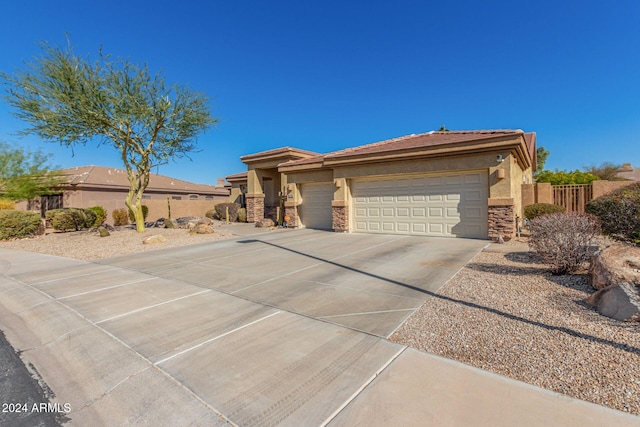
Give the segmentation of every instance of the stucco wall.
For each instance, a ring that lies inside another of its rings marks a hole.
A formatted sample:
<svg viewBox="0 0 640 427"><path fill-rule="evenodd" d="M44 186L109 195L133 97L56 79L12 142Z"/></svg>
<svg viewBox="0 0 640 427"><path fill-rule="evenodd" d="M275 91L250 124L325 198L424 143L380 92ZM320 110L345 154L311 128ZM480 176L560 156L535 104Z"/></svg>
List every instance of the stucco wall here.
<svg viewBox="0 0 640 427"><path fill-rule="evenodd" d="M618 189L636 183L633 181L599 181L601 180L592 182L593 198L597 198Z"/></svg>

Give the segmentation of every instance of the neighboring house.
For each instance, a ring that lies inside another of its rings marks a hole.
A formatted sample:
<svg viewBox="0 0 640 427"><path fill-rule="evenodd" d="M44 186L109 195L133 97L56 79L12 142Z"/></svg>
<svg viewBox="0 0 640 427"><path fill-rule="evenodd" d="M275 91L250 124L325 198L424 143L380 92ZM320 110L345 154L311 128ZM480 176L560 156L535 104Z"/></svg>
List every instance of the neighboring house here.
<svg viewBox="0 0 640 427"><path fill-rule="evenodd" d="M633 181L640 181L640 169L634 169L630 163L624 163L620 169L620 170L616 175L618 177Z"/></svg>
<svg viewBox="0 0 640 427"><path fill-rule="evenodd" d="M247 175L237 174L226 178L232 185L232 197L243 194L250 223L267 216L280 222L286 214L289 226L314 228L348 232L382 233L481 238L514 237L522 214L522 183L530 184L536 167L536 135L518 130L483 130L475 131L430 132L417 135L411 135L325 154L320 154L289 147L276 149L240 157L248 168Z"/></svg>
<svg viewBox="0 0 640 427"><path fill-rule="evenodd" d="M59 170L66 182L60 189L60 193L41 197L41 199L30 203L29 209L34 210L40 209L44 215L45 210L62 207L78 207L83 208L99 205L105 207L109 212L113 209L125 207L124 201L130 188L126 170L96 166L81 166L79 167ZM161 217L166 213L167 197L174 203L181 201L201 202L200 205L212 207L214 203L227 201L229 197L229 188L225 188L223 180L218 180L218 186L197 184L157 174L151 173L148 187L143 194L143 204L162 206L162 210L156 209L156 217Z"/></svg>

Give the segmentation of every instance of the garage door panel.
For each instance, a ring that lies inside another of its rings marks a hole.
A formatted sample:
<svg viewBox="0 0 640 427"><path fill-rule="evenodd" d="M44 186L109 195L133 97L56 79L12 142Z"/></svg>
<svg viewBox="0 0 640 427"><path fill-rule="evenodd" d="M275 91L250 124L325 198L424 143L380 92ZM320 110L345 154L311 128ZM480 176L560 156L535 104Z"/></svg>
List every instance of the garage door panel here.
<svg viewBox="0 0 640 427"><path fill-rule="evenodd" d="M388 178L372 180L357 180L352 183L354 222L354 231L429 235L438 236L487 237L487 211L488 183L486 171L416 176L409 178ZM390 204L394 205L392 210Z"/></svg>
<svg viewBox="0 0 640 427"><path fill-rule="evenodd" d="M328 182L324 183L302 184L301 189L302 202L301 209L301 222L308 228L312 228L329 230L332 229L332 210L331 203L333 199L333 194L334 188L333 183Z"/></svg>

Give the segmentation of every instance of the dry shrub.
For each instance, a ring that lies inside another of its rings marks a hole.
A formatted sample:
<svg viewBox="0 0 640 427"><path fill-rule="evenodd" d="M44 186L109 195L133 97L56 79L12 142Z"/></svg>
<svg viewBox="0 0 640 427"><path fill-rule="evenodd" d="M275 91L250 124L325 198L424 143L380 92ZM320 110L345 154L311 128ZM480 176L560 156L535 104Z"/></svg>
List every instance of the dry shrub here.
<svg viewBox="0 0 640 427"><path fill-rule="evenodd" d="M540 216L532 220L530 227L531 235L529 241L530 248L538 253L545 263L550 265L552 274L564 274L573 272L579 269L584 262L588 260L591 252L590 248L599 233L599 227L597 219L593 216L588 214L568 213L554 213Z"/></svg>
<svg viewBox="0 0 640 427"><path fill-rule="evenodd" d="M129 222L128 213L128 209L122 208L120 209L115 209L112 211L112 215L114 222L114 226L118 226L127 225Z"/></svg>

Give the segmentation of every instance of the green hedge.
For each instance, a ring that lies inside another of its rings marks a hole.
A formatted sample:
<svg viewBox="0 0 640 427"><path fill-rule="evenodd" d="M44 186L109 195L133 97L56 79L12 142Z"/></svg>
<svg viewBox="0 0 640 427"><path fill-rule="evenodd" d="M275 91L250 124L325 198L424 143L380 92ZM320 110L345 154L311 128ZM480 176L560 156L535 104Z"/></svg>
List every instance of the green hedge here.
<svg viewBox="0 0 640 427"><path fill-rule="evenodd" d="M64 208L51 210L46 212L46 218L51 221L51 224L54 229L60 231L76 231L88 228L93 227L96 221L97 217L96 213L89 209L75 208Z"/></svg>
<svg viewBox="0 0 640 427"><path fill-rule="evenodd" d="M543 203L538 203L530 205L524 207L524 215L529 221L539 216L556 213L565 213L565 208L561 206L553 204Z"/></svg>
<svg viewBox="0 0 640 427"><path fill-rule="evenodd" d="M586 206L586 211L596 216L599 220L603 232L619 239L631 241L636 243L640 242L640 183L636 183L623 187L610 193L588 202Z"/></svg>
<svg viewBox="0 0 640 427"><path fill-rule="evenodd" d="M95 206L87 208L92 211L96 214L96 220L93 226L97 226L103 224L106 220L107 216L107 212L105 208L101 206Z"/></svg>
<svg viewBox="0 0 640 427"><path fill-rule="evenodd" d="M40 214L28 211L10 210L0 210L0 239L2 240L14 238L20 238L29 237L37 234L41 234L44 230L42 226Z"/></svg>

